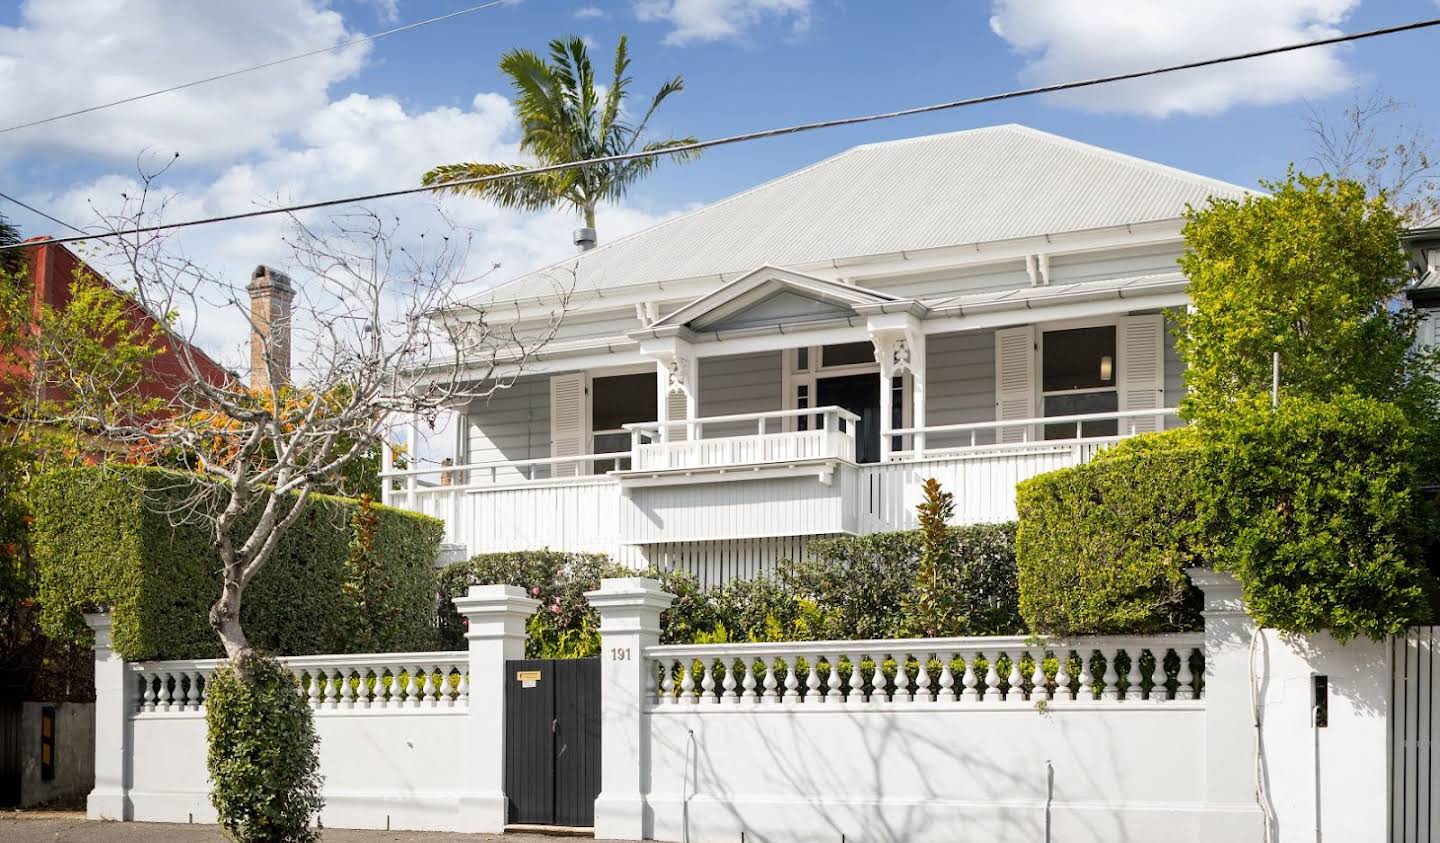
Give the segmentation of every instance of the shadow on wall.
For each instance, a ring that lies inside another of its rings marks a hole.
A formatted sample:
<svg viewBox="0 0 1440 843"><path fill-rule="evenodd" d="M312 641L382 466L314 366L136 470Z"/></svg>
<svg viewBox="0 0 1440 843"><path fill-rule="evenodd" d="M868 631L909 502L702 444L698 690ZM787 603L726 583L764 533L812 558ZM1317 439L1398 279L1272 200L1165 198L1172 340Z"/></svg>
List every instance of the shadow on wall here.
<svg viewBox="0 0 1440 843"><path fill-rule="evenodd" d="M677 808L681 843L731 840L733 830L758 843L792 843L797 840L908 841L945 838L966 828L991 840L1068 840L1125 841L1137 838L1121 813L1102 807L1128 801L1117 782L1135 782L1137 756L1149 756L1149 765L1175 766L1151 741L1137 754L1079 751L1070 741L1077 728L1084 731L1084 747L1136 745L1139 734L1117 730L1115 718L1094 712L1042 713L1028 702L1011 711L978 710L966 712L836 711L844 703L755 715L718 711L692 715L651 714L651 719L676 716L687 719L687 729L652 729L651 764L665 754L684 759L680 805L665 806L672 795L652 792L657 839L670 837ZM737 776L737 754L756 745L731 740L740 731L770 735L762 753L750 753L751 776ZM1017 735L1029 731L1029 738L1015 742L1013 758L996 759L996 733ZM769 823L753 802L765 793L783 794ZM1134 718L1134 713L1116 711L1115 716ZM971 744L990 744L984 749L967 749ZM1087 810L1063 802L1087 803ZM854 769L861 758L867 771ZM835 763L837 752L847 763Z"/></svg>

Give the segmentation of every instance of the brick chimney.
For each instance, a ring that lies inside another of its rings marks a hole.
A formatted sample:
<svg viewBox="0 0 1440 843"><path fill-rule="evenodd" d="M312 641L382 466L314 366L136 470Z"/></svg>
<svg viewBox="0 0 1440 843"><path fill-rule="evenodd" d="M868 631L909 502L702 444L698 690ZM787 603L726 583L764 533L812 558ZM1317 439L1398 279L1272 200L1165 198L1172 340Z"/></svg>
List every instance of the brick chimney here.
<svg viewBox="0 0 1440 843"><path fill-rule="evenodd" d="M251 351L250 387L255 390L265 391L271 387L270 371L272 367L281 382L288 382L290 375L291 351L291 313L294 289L287 274L261 264L254 271L247 287L251 298L251 316L253 327L250 343ZM271 365L267 367L267 354Z"/></svg>

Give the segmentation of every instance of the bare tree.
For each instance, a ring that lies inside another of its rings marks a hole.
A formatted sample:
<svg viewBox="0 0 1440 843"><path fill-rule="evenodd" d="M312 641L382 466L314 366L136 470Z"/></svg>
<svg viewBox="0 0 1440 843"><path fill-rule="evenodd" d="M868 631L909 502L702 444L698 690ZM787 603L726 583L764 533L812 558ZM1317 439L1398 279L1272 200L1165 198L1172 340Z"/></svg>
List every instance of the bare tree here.
<svg viewBox="0 0 1440 843"><path fill-rule="evenodd" d="M1310 160L1332 175L1361 182L1373 195L1383 193L1394 208L1413 226L1433 225L1440 221L1440 162L1436 154L1435 141L1422 127L1405 124L1401 117L1410 106L1376 91L1366 96L1358 95L1337 114L1310 103L1305 121L1313 139L1314 151Z"/></svg>
<svg viewBox="0 0 1440 843"><path fill-rule="evenodd" d="M172 520L207 524L221 565L222 586L208 616L231 661L242 667L252 650L241 623L242 595L316 492L363 454L375 452L401 417L416 415L433 421L437 414L507 388L555 333L568 291L558 288L560 307L526 331L492 325L484 308L464 303L457 294L471 246L470 236L420 236L404 246L401 222L361 208L321 218L290 218L288 245L297 281L290 326L299 366L285 372L267 346L262 360L264 388L251 389L239 373L219 373L191 344L198 326L207 319L241 320L255 331L246 289L217 277L180 254L168 233L126 234L102 242L106 265L122 269L136 303L158 316L164 341L175 351L181 370L174 396L161 411L121 419L104 412L82 410L61 421L80 425L106 440L160 454L187 467L195 475L180 503L166 505ZM120 233L163 218L166 199L154 184L163 169L142 173L140 195L125 196L122 212L100 216L107 230ZM106 395L97 393L74 407L106 407Z"/></svg>

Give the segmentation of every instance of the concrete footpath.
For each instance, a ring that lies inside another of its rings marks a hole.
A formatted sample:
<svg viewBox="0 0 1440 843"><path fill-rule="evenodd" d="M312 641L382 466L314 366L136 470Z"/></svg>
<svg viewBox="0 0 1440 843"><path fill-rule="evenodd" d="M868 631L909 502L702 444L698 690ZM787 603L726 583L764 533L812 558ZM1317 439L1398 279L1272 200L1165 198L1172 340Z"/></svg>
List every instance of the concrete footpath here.
<svg viewBox="0 0 1440 843"><path fill-rule="evenodd" d="M216 826L128 822L124 823L91 821L78 812L0 812L0 841L7 843L140 843L159 840L183 843L220 843L226 839ZM566 840L592 839L532 834L472 835L446 833L326 829L321 836L325 843L388 843L393 840L414 843L561 843Z"/></svg>

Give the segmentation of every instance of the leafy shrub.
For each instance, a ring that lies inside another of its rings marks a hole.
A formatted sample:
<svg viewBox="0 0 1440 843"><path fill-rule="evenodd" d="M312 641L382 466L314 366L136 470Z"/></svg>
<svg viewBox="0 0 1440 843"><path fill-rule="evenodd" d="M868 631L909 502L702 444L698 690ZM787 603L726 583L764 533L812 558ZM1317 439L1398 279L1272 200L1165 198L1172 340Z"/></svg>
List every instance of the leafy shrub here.
<svg viewBox="0 0 1440 843"><path fill-rule="evenodd" d="M903 600L914 585L919 547L918 536L914 530L832 538L811 542L809 559L781 567L778 575L784 587L798 598L809 601L819 608L819 629L812 630L816 639L866 639L896 637L904 627Z"/></svg>
<svg viewBox="0 0 1440 843"><path fill-rule="evenodd" d="M694 578L681 572L633 571L610 561L604 554L562 552L545 549L482 554L442 568L438 575L439 608L437 625L442 648L460 649L464 648L464 621L454 609L452 599L464 595L471 585L503 584L519 586L542 604L527 624L527 658L569 658L595 655L599 651L598 614L584 597L585 592L598 589L603 577L649 576L660 579L665 589L678 596L673 607L662 614L662 642L669 643L690 642L699 631L711 628L715 622Z"/></svg>
<svg viewBox="0 0 1440 843"><path fill-rule="evenodd" d="M257 656L247 660L243 677L228 665L216 669L207 686L205 713L208 737L207 765L212 783L211 798L221 824L238 843L289 841L297 843L320 840L318 831L309 825L322 806L318 745L310 708L294 677L276 660Z"/></svg>
<svg viewBox="0 0 1440 843"><path fill-rule="evenodd" d="M812 559L779 570L782 587L819 608L820 638L885 638L922 633L940 623L939 634L968 635L1017 633L1024 629L1018 607L1013 524L977 524L949 527L944 542L936 542L935 567L930 589L935 605L946 607L937 615L920 616L917 583L922 542L918 530L842 537L812 543Z"/></svg>
<svg viewBox="0 0 1440 843"><path fill-rule="evenodd" d="M1418 485L1415 434L1401 409L1394 404L1343 395L1328 401L1284 400L1276 411L1256 406L1213 422L1208 433L1215 443L1206 467L1200 512L1204 557L1217 569L1232 572L1242 582L1249 611L1262 624L1301 634L1326 629L1342 640L1359 634L1380 640L1428 617L1431 580L1420 557L1420 538L1428 520Z"/></svg>
<svg viewBox="0 0 1440 843"><path fill-rule="evenodd" d="M219 564L206 525L176 521L169 513L195 489L192 476L156 468L109 466L58 470L37 479L33 485L33 547L39 570L43 628L50 636L87 641L82 614L104 605L112 613L116 650L130 661L221 656L220 642L208 624L208 610L220 590ZM433 646L433 564L444 526L434 518L347 499L313 495L304 514L282 537L274 555L246 588L242 619L253 647L268 652L292 654L423 650Z"/></svg>
<svg viewBox="0 0 1440 843"><path fill-rule="evenodd" d="M1017 489L1018 526L1015 539L1020 613L1033 632L1058 635L1146 633L1198 627L1198 603L1183 569L1194 562L1197 538L1196 509L1202 483L1197 474L1200 449L1190 428L1133 438L1101 452L1091 462L1037 476L1021 483Z"/></svg>
<svg viewBox="0 0 1440 843"><path fill-rule="evenodd" d="M1184 431L1141 437L1109 450L1090 463L1034 478L1020 485L1017 548L1022 613L1034 631L1057 634L1150 632L1196 625L1199 597L1188 586L1183 568L1201 564L1234 573L1243 586L1249 611L1261 624L1300 634L1326 629L1340 639L1363 635L1379 639L1427 618L1432 581L1421 559L1420 539L1431 519L1419 490L1414 430L1395 404L1342 394L1327 401L1293 398L1282 400L1277 410L1254 400Z"/></svg>

